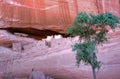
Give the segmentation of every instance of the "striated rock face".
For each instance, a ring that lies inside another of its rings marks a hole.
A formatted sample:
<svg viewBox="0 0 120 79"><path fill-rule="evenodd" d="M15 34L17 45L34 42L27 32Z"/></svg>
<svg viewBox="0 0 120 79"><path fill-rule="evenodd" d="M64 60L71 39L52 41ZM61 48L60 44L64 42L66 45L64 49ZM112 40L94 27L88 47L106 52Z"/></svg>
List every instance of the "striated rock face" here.
<svg viewBox="0 0 120 79"><path fill-rule="evenodd" d="M102 0L97 0L98 4L99 2L98 6L98 10L100 13L103 12L111 12L115 14L116 16L120 17L120 0L112 1L108 0L110 1Z"/></svg>
<svg viewBox="0 0 120 79"><path fill-rule="evenodd" d="M76 53L72 52L71 45L76 42L78 41L78 37L74 38L63 38L59 36L59 34L64 36L65 30L70 26L78 11L86 11L86 12L98 14L98 13L111 12L120 17L120 0L67 0L0 0L0 79L6 73L12 72L15 75L16 79L28 79L29 76L32 69L33 68L39 71L42 71L45 75L49 77L49 76L55 79L92 79L92 71L90 67L83 64L80 65L80 68L77 67L75 63L75 54ZM120 70L120 40L119 42L120 36L120 29L118 29L117 32L108 34L108 37L111 37L110 41L109 41L102 46L98 46L99 50L98 57L103 63L103 64L100 70L97 74L98 79L120 79L120 74L119 76ZM43 39L41 40L36 40L28 37L33 37L39 39ZM50 36L53 35L55 36Z"/></svg>
<svg viewBox="0 0 120 79"><path fill-rule="evenodd" d="M120 0L113 1L109 0L110 1L104 0L54 0L34 0L26 0L22 1L18 0L4 0L0 2L0 14L1 20L3 20L7 26L8 27L20 27L25 28L29 27L34 28L41 30L45 30L43 29L55 31L60 33L64 33L66 29L70 26L77 13L77 12L82 11L86 11L86 12L98 14L98 13L111 12L119 17L120 17ZM4 24L3 26L1 23L0 27L2 28L6 28Z"/></svg>

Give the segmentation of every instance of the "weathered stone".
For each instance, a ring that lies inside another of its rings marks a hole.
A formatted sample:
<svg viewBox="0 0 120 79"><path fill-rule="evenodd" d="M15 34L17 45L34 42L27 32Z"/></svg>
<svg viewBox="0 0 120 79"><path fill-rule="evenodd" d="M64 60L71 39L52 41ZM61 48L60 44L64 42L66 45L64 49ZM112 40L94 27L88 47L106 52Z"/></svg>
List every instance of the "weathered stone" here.
<svg viewBox="0 0 120 79"><path fill-rule="evenodd" d="M46 45L46 39L40 40L35 40L31 38L25 37L27 35L21 35L21 33L17 34L19 36L13 35L4 30L0 30L0 79L4 72L13 72L13 73L16 77L16 79L27 79L30 74L32 68L34 68L38 70L39 71L43 72L42 75L48 75L55 78L56 79L92 79L92 71L90 66L87 66L82 63L78 69L76 65L75 54L76 53L72 52L71 45L79 40L79 37L71 38L62 38L58 39L52 38L52 40L49 40L50 44L51 45ZM42 30L47 29L59 32L64 33L67 28L69 27L72 22L71 22L75 17L77 12L80 11L85 11L91 13L91 12L96 14L100 13L109 12L109 11L120 17L120 0L115 0L117 1L111 0L57 0L60 2L57 2L53 0L46 0L46 2L43 1L45 0L34 0L35 2L34 4L32 0L4 0L0 1L0 28L13 27L19 27L23 28L30 27ZM109 41L102 46L98 46L99 50L98 51L98 59L102 61L103 63L102 67L101 68L97 74L98 79L120 79L120 74L119 76L120 70L120 40L119 42L120 36L120 29L116 29L116 31L114 34L111 30L107 36L110 38ZM39 32L41 33L46 33L44 34L42 35L48 34L47 30L46 32ZM38 72L36 78L41 76ZM13 49L11 49L11 44L13 44ZM22 49L22 45L24 50L25 51L21 51ZM12 78L13 78L11 75L7 75ZM52 78L48 77L46 78L50 79ZM34 33L38 33L39 31L38 31ZM19 53L20 50L22 53ZM32 32L28 30L28 32Z"/></svg>
<svg viewBox="0 0 120 79"><path fill-rule="evenodd" d="M15 77L13 73L11 72L7 72L9 73L4 73L3 79L15 79Z"/></svg>
<svg viewBox="0 0 120 79"><path fill-rule="evenodd" d="M45 79L45 76L42 72L33 70L31 73L31 74L29 79Z"/></svg>
<svg viewBox="0 0 120 79"><path fill-rule="evenodd" d="M2 10L0 10L2 20L6 23L4 23L0 24L1 26L0 27L2 28L6 28L5 25L1 25L4 24L9 25L8 27L20 27L25 28L29 27L41 30L47 29L61 33L65 33L66 29L71 25L73 20L76 16L77 13L75 12L84 11L90 13L98 14L99 13L111 12L119 17L120 17L120 12L119 7L120 9L120 4L119 0L114 1L114 0L110 1L112 0L106 1L108 0L86 0L88 1L82 0L58 0L58 2L52 0L52 1L47 0L45 3L45 0L38 1L36 0L34 2L31 0L29 0L29 3L27 0L25 1L18 1L16 0L12 1L4 0L6 1L1 2L3 1L0 2L1 6L0 7ZM39 3L41 5L36 5ZM1 8L4 7L4 9Z"/></svg>
<svg viewBox="0 0 120 79"><path fill-rule="evenodd" d="M14 51L21 52L22 50L22 46L21 42L17 42L19 43L13 43L12 47Z"/></svg>

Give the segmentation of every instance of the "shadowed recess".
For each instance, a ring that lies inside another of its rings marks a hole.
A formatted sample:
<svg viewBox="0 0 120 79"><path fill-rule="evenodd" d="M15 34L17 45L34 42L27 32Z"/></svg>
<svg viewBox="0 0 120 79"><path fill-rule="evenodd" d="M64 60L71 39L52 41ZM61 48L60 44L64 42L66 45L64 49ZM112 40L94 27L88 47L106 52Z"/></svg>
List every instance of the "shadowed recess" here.
<svg viewBox="0 0 120 79"><path fill-rule="evenodd" d="M2 30L7 30L9 32L13 34L15 33L19 33L28 34L28 37L35 38L33 39L41 40L42 38L46 38L47 36L58 35L62 35L63 37L67 37L67 35L63 33L56 32L54 31L44 29L46 30L40 30L32 28L17 28L11 27L9 28L1 28L1 30L4 29Z"/></svg>

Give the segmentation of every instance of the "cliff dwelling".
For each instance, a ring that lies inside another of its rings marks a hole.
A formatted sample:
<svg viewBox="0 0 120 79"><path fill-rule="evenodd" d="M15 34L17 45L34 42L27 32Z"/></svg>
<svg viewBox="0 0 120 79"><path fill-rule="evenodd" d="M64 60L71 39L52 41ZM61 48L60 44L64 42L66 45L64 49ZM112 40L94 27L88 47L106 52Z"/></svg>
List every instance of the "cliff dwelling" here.
<svg viewBox="0 0 120 79"><path fill-rule="evenodd" d="M84 12L98 14L108 12L110 12L120 18L120 0L0 0L0 79L29 79L31 76L31 72L32 70L36 70L40 72L40 76L44 76L45 77L41 79L92 79L91 72L92 71L90 67L83 64L81 64L79 68L76 65L75 57L75 53L72 51L71 46L75 43L79 41L79 37L71 37L68 35L66 35L66 31L71 25L72 27L72 23L77 15L78 12ZM110 40L102 46L99 46L98 54L98 58L103 62L103 64L101 68L97 74L98 79L120 79L120 74L119 76L120 70L120 28L116 28L114 33L111 29L107 36L111 39ZM120 26L120 24L117 25Z"/></svg>

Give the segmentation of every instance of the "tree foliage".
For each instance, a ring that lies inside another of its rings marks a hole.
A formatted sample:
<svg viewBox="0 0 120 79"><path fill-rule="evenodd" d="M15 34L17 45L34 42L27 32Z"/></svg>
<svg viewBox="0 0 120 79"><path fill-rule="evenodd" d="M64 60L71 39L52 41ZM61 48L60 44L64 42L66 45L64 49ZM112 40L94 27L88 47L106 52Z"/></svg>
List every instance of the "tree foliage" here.
<svg viewBox="0 0 120 79"><path fill-rule="evenodd" d="M71 35L72 36L80 36L81 39L87 39L89 38L90 40L93 39L98 43L102 42L101 43L107 40L106 35L108 33L108 29L106 29L106 26L110 26L112 28L110 29L115 29L117 23L119 23L119 21L118 17L117 17L111 13L104 13L97 15L92 14L88 14L84 12L80 12L82 13L78 13L78 15L75 20L72 26L73 27L71 27L67 30L67 34Z"/></svg>
<svg viewBox="0 0 120 79"><path fill-rule="evenodd" d="M96 45L97 47L97 44L103 43L108 40L107 39L106 35L108 32L108 30L106 26L108 26L112 29L115 29L117 23L119 23L119 18L114 15L111 13L104 13L96 15L92 14L88 14L85 12L80 12L75 19L72 26L67 30L67 34L68 34L74 37L74 36L78 36L80 37L80 41L83 40L84 40L84 42L80 42L76 43L72 46L74 52L75 50L76 52L76 60L78 61L76 61L79 67L80 62L82 61L86 64L90 64L94 70L95 69L97 68L99 69L101 65L101 62L97 60L97 55L96 57L97 50Z"/></svg>

